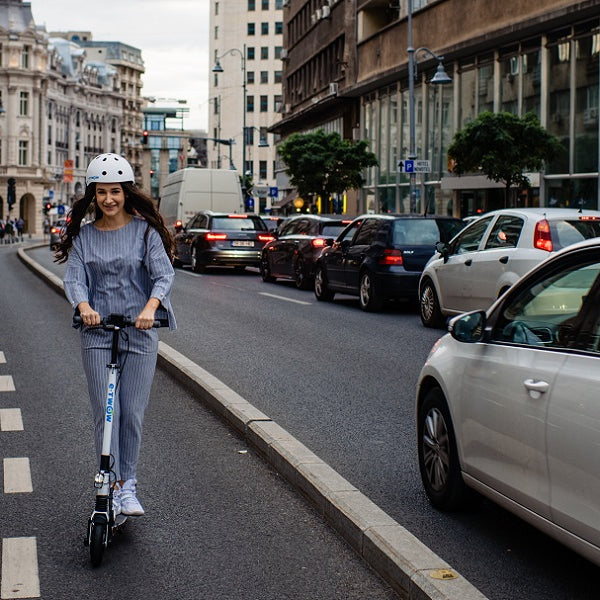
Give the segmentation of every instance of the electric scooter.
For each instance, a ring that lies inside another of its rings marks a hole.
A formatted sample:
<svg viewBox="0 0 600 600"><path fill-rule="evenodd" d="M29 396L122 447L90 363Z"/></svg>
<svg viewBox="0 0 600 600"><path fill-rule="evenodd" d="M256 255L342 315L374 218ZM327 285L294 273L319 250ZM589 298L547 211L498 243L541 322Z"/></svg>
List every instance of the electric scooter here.
<svg viewBox="0 0 600 600"><path fill-rule="evenodd" d="M102 320L98 328L112 332L111 355L110 361L107 367L108 373L102 446L99 470L94 479L95 499L95 505L91 515L88 520L87 531L84 544L89 547L91 565L98 566L102 561L104 552L113 538L114 534L123 529L127 520L127 516L120 514L115 516L113 506L113 487L116 481L116 476L112 468L114 460L110 453L115 399L118 392L119 377L122 366L118 363L119 337L121 332L125 327L134 326L136 322L122 315L112 314ZM168 320L156 320L153 327L168 326ZM77 325L82 323L81 316L75 316L74 321Z"/></svg>

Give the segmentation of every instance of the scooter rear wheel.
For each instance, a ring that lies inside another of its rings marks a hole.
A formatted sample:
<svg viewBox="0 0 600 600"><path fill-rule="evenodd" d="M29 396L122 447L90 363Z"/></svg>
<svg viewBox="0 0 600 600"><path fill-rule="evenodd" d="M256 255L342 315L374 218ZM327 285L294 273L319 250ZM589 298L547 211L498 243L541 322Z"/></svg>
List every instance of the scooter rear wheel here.
<svg viewBox="0 0 600 600"><path fill-rule="evenodd" d="M107 525L102 523L92 525L90 537L90 558L92 566L99 566L102 561L105 547L106 529Z"/></svg>

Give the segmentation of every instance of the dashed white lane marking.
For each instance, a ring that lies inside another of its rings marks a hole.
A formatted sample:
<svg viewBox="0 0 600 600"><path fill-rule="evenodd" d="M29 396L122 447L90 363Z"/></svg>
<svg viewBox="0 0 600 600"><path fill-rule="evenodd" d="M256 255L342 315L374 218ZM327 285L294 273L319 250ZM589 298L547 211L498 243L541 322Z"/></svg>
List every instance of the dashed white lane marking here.
<svg viewBox="0 0 600 600"><path fill-rule="evenodd" d="M0 431L23 431L23 425L21 409L17 408L13 408L11 409L0 409Z"/></svg>
<svg viewBox="0 0 600 600"><path fill-rule="evenodd" d="M286 301L303 305L310 305L313 303L309 302L303 301L293 299L286 297L268 293L264 292L259 292L259 295L267 296L270 297Z"/></svg>
<svg viewBox="0 0 600 600"><path fill-rule="evenodd" d="M40 587L37 554L37 543L35 537L21 537L19 538L3 538L2 543L2 563L0 597L3 600L23 598L40 598Z"/></svg>
<svg viewBox="0 0 600 600"><path fill-rule="evenodd" d="M4 473L4 493L28 493L33 492L30 467L29 458L25 457L3 459Z"/></svg>
<svg viewBox="0 0 600 600"><path fill-rule="evenodd" d="M0 378L0 392L5 392L16 391L13 379L11 375L2 375Z"/></svg>
<svg viewBox="0 0 600 600"><path fill-rule="evenodd" d="M6 363L6 360L5 355L3 351L0 351L0 364L2 364Z"/></svg>

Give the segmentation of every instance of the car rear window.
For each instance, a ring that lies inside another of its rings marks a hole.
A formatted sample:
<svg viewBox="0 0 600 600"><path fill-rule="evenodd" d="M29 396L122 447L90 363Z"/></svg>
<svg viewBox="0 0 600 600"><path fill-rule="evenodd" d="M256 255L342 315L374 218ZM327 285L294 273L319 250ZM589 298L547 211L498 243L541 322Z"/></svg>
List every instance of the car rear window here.
<svg viewBox="0 0 600 600"><path fill-rule="evenodd" d="M250 217L233 217L224 216L222 217L213 217L211 224L211 228L215 230L254 231L252 230L265 231L266 227L262 221L256 218Z"/></svg>
<svg viewBox="0 0 600 600"><path fill-rule="evenodd" d="M440 221L440 226L445 230L444 235L441 235L437 220L431 219L399 219L394 222L392 241L394 246L410 245L434 245L439 241L450 240L452 227L450 227L451 221ZM458 227L455 233L459 231L461 227Z"/></svg>
<svg viewBox="0 0 600 600"><path fill-rule="evenodd" d="M554 250L558 250L572 244L591 238L600 237L600 221L596 220L571 219L567 220L550 221L551 234Z"/></svg>
<svg viewBox="0 0 600 600"><path fill-rule="evenodd" d="M325 237L337 238L337 237L343 230L346 227L347 223L325 223L322 228L321 234Z"/></svg>

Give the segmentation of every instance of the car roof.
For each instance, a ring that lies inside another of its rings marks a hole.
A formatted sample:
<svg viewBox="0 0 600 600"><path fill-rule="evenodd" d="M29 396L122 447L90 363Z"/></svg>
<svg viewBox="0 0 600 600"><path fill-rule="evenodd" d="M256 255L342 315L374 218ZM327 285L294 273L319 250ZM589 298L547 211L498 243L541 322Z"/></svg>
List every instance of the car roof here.
<svg viewBox="0 0 600 600"><path fill-rule="evenodd" d="M600 217L600 211L575 208L538 207L517 207L513 208L498 209L477 215L479 218L501 214L519 214L525 217L532 216L537 216L549 219L562 219L575 216L578 218L586 215Z"/></svg>
<svg viewBox="0 0 600 600"><path fill-rule="evenodd" d="M287 220L288 221L296 220L302 218L307 218L318 221L339 221L346 220L350 221L354 219L354 216L335 214L326 214L318 213L320 214L310 213L302 213L300 214L295 214L288 217Z"/></svg>
<svg viewBox="0 0 600 600"><path fill-rule="evenodd" d="M439 219L461 221L459 218L447 215L427 214L425 215L413 213L367 213L357 217L354 219L377 218L390 220L405 219Z"/></svg>

